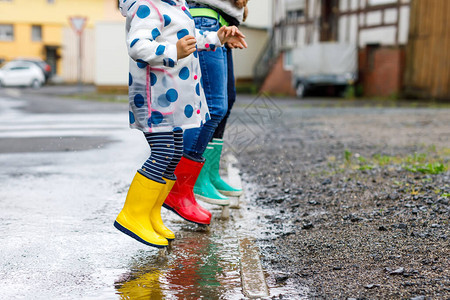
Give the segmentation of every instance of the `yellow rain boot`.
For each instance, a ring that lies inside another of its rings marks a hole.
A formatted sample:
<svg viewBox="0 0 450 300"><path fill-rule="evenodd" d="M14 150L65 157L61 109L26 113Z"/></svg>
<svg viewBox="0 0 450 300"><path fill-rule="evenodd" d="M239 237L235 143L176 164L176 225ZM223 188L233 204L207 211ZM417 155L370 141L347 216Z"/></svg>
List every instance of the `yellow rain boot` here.
<svg viewBox="0 0 450 300"><path fill-rule="evenodd" d="M119 214L115 221L114 226L119 230L133 238L147 245L159 248L167 247L169 241L154 231L149 217L152 210L166 184L156 182L144 176L138 172L135 176L130 186L123 209Z"/></svg>
<svg viewBox="0 0 450 300"><path fill-rule="evenodd" d="M115 282L115 287L120 297L119 299L165 299L164 294L161 287L160 278L161 270L155 270L150 272L140 275L134 278L132 277L126 281L120 282Z"/></svg>
<svg viewBox="0 0 450 300"><path fill-rule="evenodd" d="M162 220L161 215L161 208L168 195L175 183L175 180L172 180L165 178L164 179L166 182L165 186L160 194L158 199L150 214L150 219L154 230L159 234L169 240L175 239L175 234L169 229L165 226Z"/></svg>

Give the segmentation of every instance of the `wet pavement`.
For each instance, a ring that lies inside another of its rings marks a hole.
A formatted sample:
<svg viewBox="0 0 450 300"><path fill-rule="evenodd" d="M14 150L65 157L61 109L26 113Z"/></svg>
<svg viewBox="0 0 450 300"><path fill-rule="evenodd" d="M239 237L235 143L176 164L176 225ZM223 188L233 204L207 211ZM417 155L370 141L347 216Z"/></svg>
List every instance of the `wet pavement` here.
<svg viewBox="0 0 450 300"><path fill-rule="evenodd" d="M222 299L245 299L241 278L239 242L245 240L250 242L260 234L256 226L257 208L252 207L249 200L256 187L249 182L244 183L248 198L242 198L241 209L231 209L230 219L221 220L222 211L207 204L203 205L213 211L213 221L209 229L185 222L172 213L163 209L163 221L178 235L165 257L157 250L141 244L117 231L112 225L123 204L129 184L135 172L149 155L148 146L138 130L129 130L125 103L102 103L36 95L31 91L8 90L0 95L0 206L1 214L0 291L0 299ZM268 283L272 294L288 293L298 295L304 292Z"/></svg>
<svg viewBox="0 0 450 300"><path fill-rule="evenodd" d="M310 100L274 99L264 96L239 97L228 125L225 138L227 153L237 157L245 190L240 209L230 209L230 219L222 220L220 210L204 203L213 213L213 222L209 229L185 222L171 212L163 210L163 220L178 236L166 256L118 232L112 225L123 204L128 187L135 172L149 155L148 146L139 131L128 129L127 104L123 102L106 103L64 98L60 96L77 94L73 87L56 89L28 90L0 90L0 218L2 250L0 254L0 299L246 299L249 294L241 277L259 279L250 271L259 269L258 259L243 271L239 260L247 255L252 262L254 249L259 250L265 279L271 299L342 298L409 298L421 296L437 299L448 296L448 256L443 255L448 247L449 171L432 175L412 173L401 168L410 155L426 151L430 161L448 164L449 130L448 108L372 101ZM402 265L405 271L401 277L392 272ZM377 157L387 157L387 165L373 159ZM415 254L414 265L410 263L410 252Z"/></svg>

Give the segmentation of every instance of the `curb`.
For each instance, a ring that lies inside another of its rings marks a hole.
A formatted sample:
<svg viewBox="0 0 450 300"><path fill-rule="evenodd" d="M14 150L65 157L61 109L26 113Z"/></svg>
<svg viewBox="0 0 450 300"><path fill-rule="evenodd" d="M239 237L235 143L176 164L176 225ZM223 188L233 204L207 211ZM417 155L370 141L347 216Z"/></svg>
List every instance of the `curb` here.
<svg viewBox="0 0 450 300"><path fill-rule="evenodd" d="M243 293L245 296L251 299L269 297L269 292L264 273L260 259L260 255L258 246L255 243L253 238L247 237L238 237L239 258L240 264L241 282ZM234 167L232 161L236 162L237 160L234 156L227 159L229 162L226 167L228 175L227 182L233 186L242 188L242 184L238 169ZM245 196L243 195L239 197L230 197L230 199L237 199L229 206L232 208L240 208L240 197Z"/></svg>
<svg viewBox="0 0 450 300"><path fill-rule="evenodd" d="M268 297L269 293L264 274L260 260L259 249L255 244L254 241L248 238L240 238L239 241L240 266L241 272L241 279L243 292L246 297L251 298L259 298Z"/></svg>

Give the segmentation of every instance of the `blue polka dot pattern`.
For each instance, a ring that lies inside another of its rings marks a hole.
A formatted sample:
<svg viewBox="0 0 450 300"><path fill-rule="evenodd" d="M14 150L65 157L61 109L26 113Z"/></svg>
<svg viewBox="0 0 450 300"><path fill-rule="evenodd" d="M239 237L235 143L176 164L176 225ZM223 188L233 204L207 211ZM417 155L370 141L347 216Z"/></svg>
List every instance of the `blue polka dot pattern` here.
<svg viewBox="0 0 450 300"><path fill-rule="evenodd" d="M130 124L134 124L135 122L135 118L133 112L129 111L129 120Z"/></svg>
<svg viewBox="0 0 450 300"><path fill-rule="evenodd" d="M174 89L169 89L166 93L166 99L170 102L175 102L178 98L178 92Z"/></svg>
<svg viewBox="0 0 450 300"><path fill-rule="evenodd" d="M206 113L205 117L205 121L209 121L211 119L209 113Z"/></svg>
<svg viewBox="0 0 450 300"><path fill-rule="evenodd" d="M175 6L176 6L176 3L174 1L170 0L161 0L164 2L170 5Z"/></svg>
<svg viewBox="0 0 450 300"><path fill-rule="evenodd" d="M195 90L196 88L196 93L199 97L200 95L200 84L197 83Z"/></svg>
<svg viewBox="0 0 450 300"><path fill-rule="evenodd" d="M161 123L162 122L164 117L160 112L156 111L152 111L150 120L149 120L151 123L156 125Z"/></svg>
<svg viewBox="0 0 450 300"><path fill-rule="evenodd" d="M166 47L163 45L159 45L156 50L156 55L162 55L164 52Z"/></svg>
<svg viewBox="0 0 450 300"><path fill-rule="evenodd" d="M193 52L194 57L197 58L198 58L198 51L196 50L197 51Z"/></svg>
<svg viewBox="0 0 450 300"><path fill-rule="evenodd" d="M150 74L150 80L151 86L154 86L156 84L157 80L157 76L152 72Z"/></svg>
<svg viewBox="0 0 450 300"><path fill-rule="evenodd" d="M146 62L139 59L137 61L137 66L141 69L146 68L146 67L148 64Z"/></svg>
<svg viewBox="0 0 450 300"><path fill-rule="evenodd" d="M145 101L144 102L144 97L140 94L136 94L134 98L134 102L135 106L139 108L143 106Z"/></svg>
<svg viewBox="0 0 450 300"><path fill-rule="evenodd" d="M175 62L172 59L168 58L169 59L164 59L163 62L164 66L173 67L175 66Z"/></svg>
<svg viewBox="0 0 450 300"><path fill-rule="evenodd" d="M187 67L183 67L180 71L179 73L179 77L183 80L187 80L189 78L190 74L189 69Z"/></svg>
<svg viewBox="0 0 450 300"><path fill-rule="evenodd" d="M133 78L130 72L129 74L129 80L128 85L131 86L133 82Z"/></svg>
<svg viewBox="0 0 450 300"><path fill-rule="evenodd" d="M134 46L136 43L137 41L138 43L139 39L135 39L131 42L130 47L130 48Z"/></svg>
<svg viewBox="0 0 450 300"><path fill-rule="evenodd" d="M164 20L164 26L168 26L171 22L171 18L167 15L164 14L163 16Z"/></svg>
<svg viewBox="0 0 450 300"><path fill-rule="evenodd" d="M180 127L175 127L173 130L173 132L177 132L182 131L184 130Z"/></svg>
<svg viewBox="0 0 450 300"><path fill-rule="evenodd" d="M158 101L158 105L165 108L166 107L170 106L171 103L167 100L166 95L163 94L159 96L157 100Z"/></svg>
<svg viewBox="0 0 450 300"><path fill-rule="evenodd" d="M182 39L184 37L189 34L189 31L187 29L183 29L179 31L178 30L177 35L178 39Z"/></svg>
<svg viewBox="0 0 450 300"><path fill-rule="evenodd" d="M187 118L191 118L193 114L193 112L194 110L192 106L188 104L188 105L185 106L184 113Z"/></svg>
<svg viewBox="0 0 450 300"><path fill-rule="evenodd" d="M159 36L161 35L161 34L158 28L154 28L152 31L152 35L153 39L155 39Z"/></svg>
<svg viewBox="0 0 450 300"><path fill-rule="evenodd" d="M137 16L142 19L148 17L150 14L150 8L148 6L144 5L140 5L136 13Z"/></svg>

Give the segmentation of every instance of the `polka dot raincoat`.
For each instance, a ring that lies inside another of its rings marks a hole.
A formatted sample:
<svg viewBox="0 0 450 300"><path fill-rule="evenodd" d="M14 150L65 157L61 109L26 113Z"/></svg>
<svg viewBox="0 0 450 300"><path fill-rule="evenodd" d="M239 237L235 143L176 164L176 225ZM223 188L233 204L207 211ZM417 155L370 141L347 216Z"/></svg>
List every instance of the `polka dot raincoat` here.
<svg viewBox="0 0 450 300"><path fill-rule="evenodd" d="M203 32L196 29L193 19L184 0L179 1L169 0L119 0L121 14L126 17L126 39L130 61L129 84L129 110L130 127L138 129L144 132L167 132L177 128L187 129L200 126L210 118L202 86L201 73L197 51L185 58L177 60L176 42L188 34L196 37L198 50L212 50L221 44L216 32Z"/></svg>

